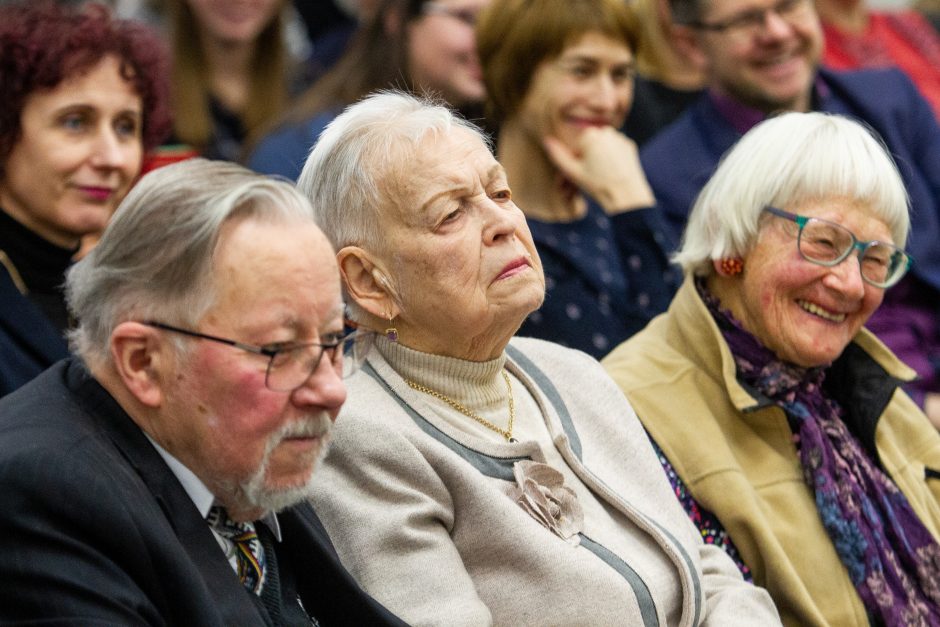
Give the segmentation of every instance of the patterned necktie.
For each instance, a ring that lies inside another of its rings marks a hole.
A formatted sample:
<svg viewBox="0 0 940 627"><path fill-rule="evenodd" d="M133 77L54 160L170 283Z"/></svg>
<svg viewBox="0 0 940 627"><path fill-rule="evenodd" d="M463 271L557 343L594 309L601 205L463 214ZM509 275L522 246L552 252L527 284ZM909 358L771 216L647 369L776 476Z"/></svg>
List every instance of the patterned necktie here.
<svg viewBox="0 0 940 627"><path fill-rule="evenodd" d="M231 542L235 552L238 576L243 585L254 594L260 594L265 580L265 552L252 523L246 522L241 523L233 521L229 518L225 509L220 506L213 506L206 518L210 526L221 536Z"/></svg>

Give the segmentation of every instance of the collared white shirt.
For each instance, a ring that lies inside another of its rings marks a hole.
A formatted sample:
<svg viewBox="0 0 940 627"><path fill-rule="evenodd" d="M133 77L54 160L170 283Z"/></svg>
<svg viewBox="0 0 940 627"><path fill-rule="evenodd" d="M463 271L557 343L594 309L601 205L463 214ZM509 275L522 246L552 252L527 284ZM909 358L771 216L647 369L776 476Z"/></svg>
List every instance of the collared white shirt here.
<svg viewBox="0 0 940 627"><path fill-rule="evenodd" d="M145 433L150 441L167 464L174 475L178 480L196 507L204 520L215 503L215 497L200 479L187 467L157 443ZM236 574L238 569L235 547L233 543L219 534L210 526L214 536ZM261 520L273 534L277 541L281 542L281 532L277 518L274 513L268 513Z"/></svg>

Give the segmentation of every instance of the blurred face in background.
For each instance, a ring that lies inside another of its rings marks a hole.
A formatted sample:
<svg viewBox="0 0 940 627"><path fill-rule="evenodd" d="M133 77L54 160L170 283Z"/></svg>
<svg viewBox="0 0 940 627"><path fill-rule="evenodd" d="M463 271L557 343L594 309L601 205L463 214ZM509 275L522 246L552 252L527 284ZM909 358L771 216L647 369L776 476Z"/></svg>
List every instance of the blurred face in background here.
<svg viewBox="0 0 940 627"><path fill-rule="evenodd" d="M708 68L710 83L720 91L750 106L765 112L784 110L808 111L810 103L810 95L823 44L822 30L812 0L713 0L707 4L701 21L712 26L699 32L695 40L703 62Z"/></svg>
<svg viewBox="0 0 940 627"><path fill-rule="evenodd" d="M408 64L412 82L418 90L426 90L442 96L450 105L458 107L482 101L486 94L476 50L474 26L478 15L490 0L433 0L422 4L422 14L408 23Z"/></svg>
<svg viewBox="0 0 940 627"><path fill-rule="evenodd" d="M578 139L585 129L592 127L621 127L632 104L634 63L633 56L625 43L598 32L588 32L564 49L559 56L542 62L533 74L529 89L517 115L520 125L534 135L537 141L546 136L555 136L574 150L578 150Z"/></svg>
<svg viewBox="0 0 940 627"><path fill-rule="evenodd" d="M120 75L121 62L110 54L88 69L69 77L51 90L34 92L27 99L21 115L21 136L6 161L0 181L0 208L22 224L48 241L65 248L75 247L83 235L101 231L139 173L142 160L142 102L132 85Z"/></svg>
<svg viewBox="0 0 940 627"><path fill-rule="evenodd" d="M277 15L283 5L283 0L185 0L190 8L205 35L221 43L236 44L252 43Z"/></svg>

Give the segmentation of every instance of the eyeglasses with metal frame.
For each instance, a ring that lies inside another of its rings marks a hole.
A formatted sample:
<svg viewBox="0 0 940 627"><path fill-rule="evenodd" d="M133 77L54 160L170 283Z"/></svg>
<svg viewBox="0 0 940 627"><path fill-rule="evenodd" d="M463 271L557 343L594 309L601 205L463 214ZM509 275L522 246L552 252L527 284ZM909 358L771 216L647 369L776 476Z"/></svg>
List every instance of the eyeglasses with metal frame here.
<svg viewBox="0 0 940 627"><path fill-rule="evenodd" d="M769 7L748 9L723 20L710 22L698 20L687 22L688 26L701 30L723 33L728 33L741 38L750 38L763 32L766 27L768 14L772 13L789 23L797 22L809 14L810 0L780 0L775 4Z"/></svg>
<svg viewBox="0 0 940 627"><path fill-rule="evenodd" d="M796 223L799 228L797 239L798 250L803 259L815 264L827 267L834 267L846 259L853 251L857 251L861 278L869 284L879 288L887 288L896 284L912 266L913 258L901 249L890 243L878 241L861 241L849 230L843 226L833 222L817 218L797 215L769 205L762 210L770 214Z"/></svg>
<svg viewBox="0 0 940 627"><path fill-rule="evenodd" d="M273 391L291 392L303 386L317 368L324 354L328 354L332 366L344 379L356 372L365 360L372 341L373 332L357 330L346 334L341 333L331 334L327 342L282 343L260 346L245 343L230 339L181 328L153 320L146 320L142 324L191 337L215 342L231 346L247 352L267 357L268 361L265 379L266 386Z"/></svg>

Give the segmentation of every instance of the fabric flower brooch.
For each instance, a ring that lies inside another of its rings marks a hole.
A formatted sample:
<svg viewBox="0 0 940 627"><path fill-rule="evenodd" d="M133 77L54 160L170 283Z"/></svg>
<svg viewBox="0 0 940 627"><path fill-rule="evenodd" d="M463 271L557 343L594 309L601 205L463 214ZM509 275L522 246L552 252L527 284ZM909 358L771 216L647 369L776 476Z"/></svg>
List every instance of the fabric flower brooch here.
<svg viewBox="0 0 940 627"><path fill-rule="evenodd" d="M524 510L542 525L564 540L574 545L580 544L578 533L583 529L584 517L583 511L574 491L564 485L563 475L548 465L543 463L525 460L514 463L514 476L517 484L507 486L506 493Z"/></svg>

